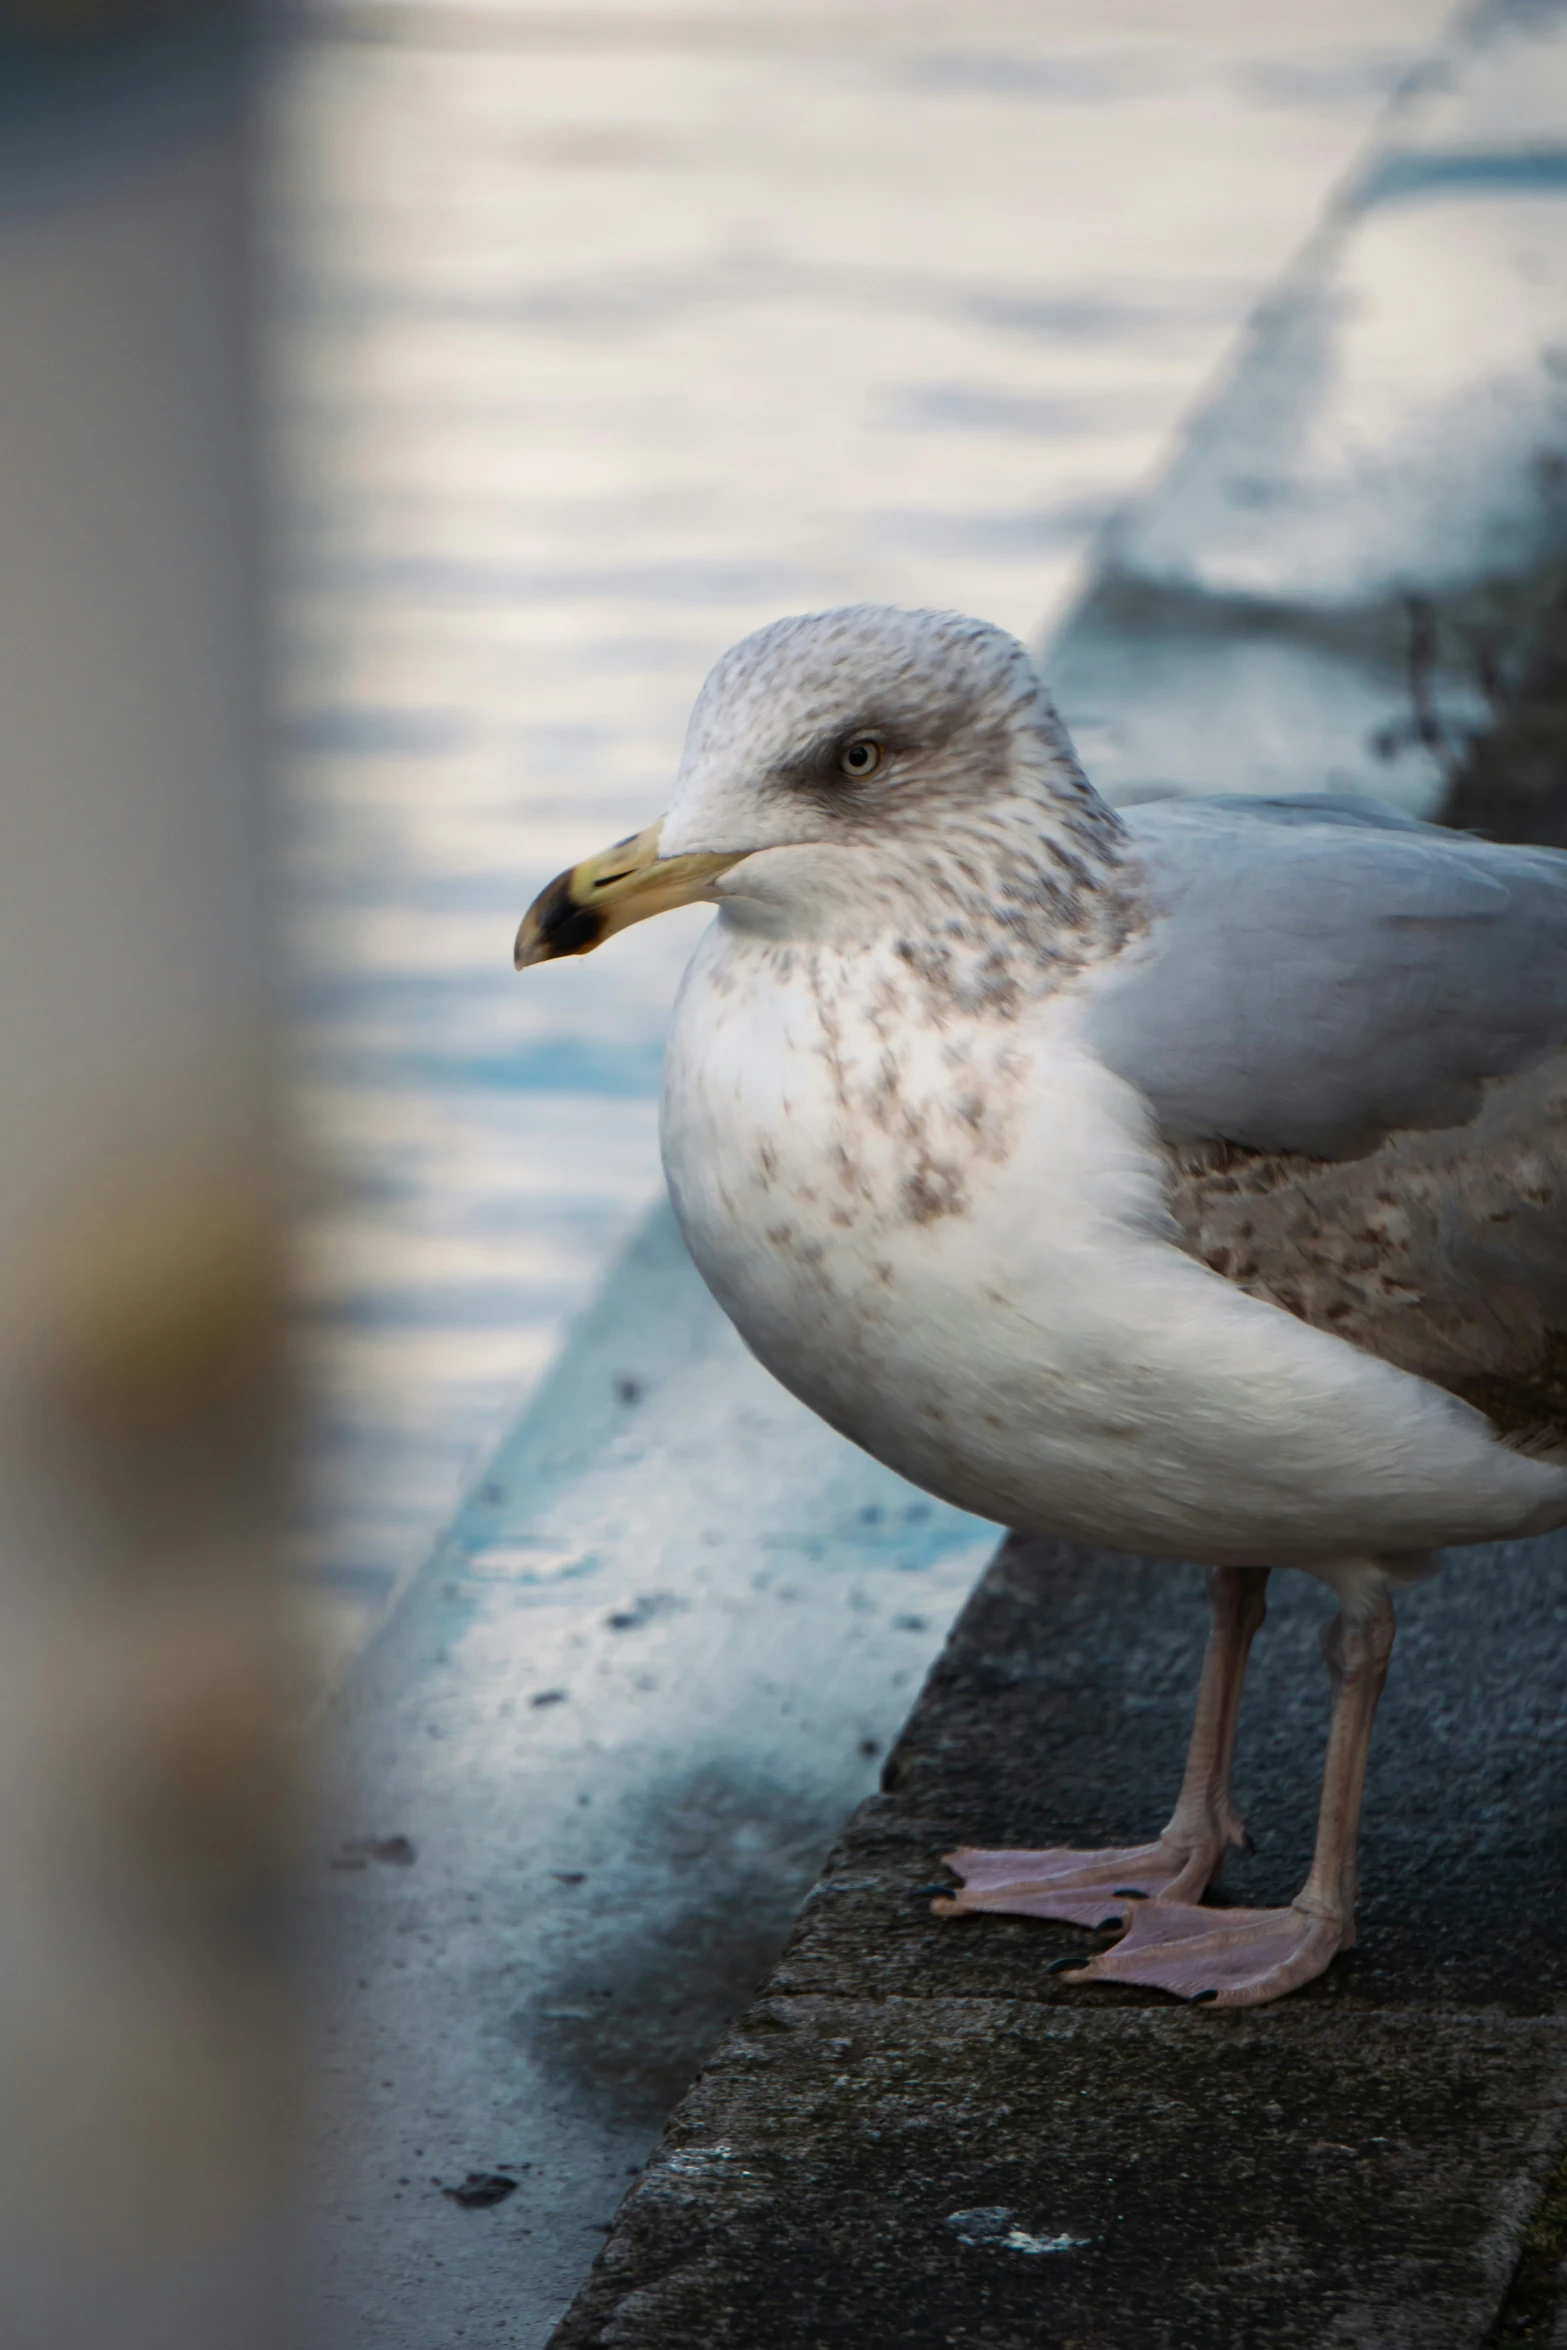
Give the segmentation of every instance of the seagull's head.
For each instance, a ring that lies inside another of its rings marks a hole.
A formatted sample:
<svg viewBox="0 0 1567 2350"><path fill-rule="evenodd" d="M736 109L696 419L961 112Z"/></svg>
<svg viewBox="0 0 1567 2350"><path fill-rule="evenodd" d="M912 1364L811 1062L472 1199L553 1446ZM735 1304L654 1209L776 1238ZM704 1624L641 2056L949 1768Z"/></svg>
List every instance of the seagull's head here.
<svg viewBox="0 0 1567 2350"><path fill-rule="evenodd" d="M722 904L737 922L778 936L855 938L902 914L910 895L1044 903L1119 826L1085 781L1040 677L1021 643L996 626L955 614L867 605L779 620L730 648L707 677L692 714L674 796L662 820L559 876L536 899L518 931L516 966L588 952L616 931L653 913L699 900Z"/></svg>

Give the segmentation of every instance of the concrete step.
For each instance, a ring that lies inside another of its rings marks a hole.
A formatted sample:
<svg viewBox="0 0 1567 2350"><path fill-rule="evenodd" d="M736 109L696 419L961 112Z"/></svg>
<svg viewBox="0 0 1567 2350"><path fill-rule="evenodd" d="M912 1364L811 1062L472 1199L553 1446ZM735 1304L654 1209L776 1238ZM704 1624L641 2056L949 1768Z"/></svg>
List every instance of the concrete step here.
<svg viewBox="0 0 1567 2350"><path fill-rule="evenodd" d="M1365 1823L1360 1946L1294 1999L1260 2012L1205 2012L1130 1988L1087 1990L1050 1976L1050 1961L1095 1944L1079 1930L1019 1919L938 1920L918 1893L955 1842L1133 1841L1159 1827L1177 1779L1206 1616L1195 1571L1012 1538L967 1606L887 1767L887 1787L854 1815L769 1982L678 2109L551 2350L802 2350L970 2343L991 2350L1326 2349L1480 2350L1481 2344L1550 2342L1567 2111L1567 1544L1556 1538L1451 1556L1439 1578L1409 1594L1375 1747ZM1304 1576L1278 1575L1243 1714L1238 1791L1258 1844L1225 1872L1227 1898L1287 1900L1305 1874L1327 1710L1313 1628L1330 1603Z"/></svg>

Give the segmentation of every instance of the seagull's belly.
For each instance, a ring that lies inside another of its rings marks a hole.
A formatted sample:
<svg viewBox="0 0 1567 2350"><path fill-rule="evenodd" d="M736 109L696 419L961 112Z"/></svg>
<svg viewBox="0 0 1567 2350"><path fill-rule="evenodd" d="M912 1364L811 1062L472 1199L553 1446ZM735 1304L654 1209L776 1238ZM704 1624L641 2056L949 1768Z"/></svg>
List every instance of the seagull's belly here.
<svg viewBox="0 0 1567 2350"><path fill-rule="evenodd" d="M823 1002L816 987L733 949L721 934L705 942L684 989L666 1063L662 1138L672 1199L697 1265L748 1344L778 1379L845 1434L926 1490L1000 1521L1141 1551L1171 1551L1216 1562L1311 1561L1495 1538L1550 1512L1562 1475L1497 1446L1481 1416L1431 1387L1235 1289L1172 1245L1143 1103L1084 1049L1069 997L1036 1007L1026 1026L913 1031L874 1016L875 992Z"/></svg>

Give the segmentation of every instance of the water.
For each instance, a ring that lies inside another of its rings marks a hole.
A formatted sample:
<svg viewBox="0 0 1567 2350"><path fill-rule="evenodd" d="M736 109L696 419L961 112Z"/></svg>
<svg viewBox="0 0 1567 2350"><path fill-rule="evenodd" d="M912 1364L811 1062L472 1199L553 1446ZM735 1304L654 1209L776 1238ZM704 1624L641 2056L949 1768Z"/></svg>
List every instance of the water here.
<svg viewBox="0 0 1567 2350"><path fill-rule="evenodd" d="M615 11L398 5L320 14L298 46L277 102L274 228L282 265L274 379L283 527L298 1120L309 1172L298 1256L305 1359L317 1413L300 1567L322 1659L347 1655L549 1365L570 1318L658 1186L655 1102L661 1031L700 913L645 925L600 956L513 977L510 942L521 908L551 872L661 810L695 687L725 644L779 612L862 598L966 607L1031 636L1066 606L1102 519L1144 481L1255 300L1302 241L1396 79L1444 19L1434 0L1321 0L1309 13L1226 0L971 0L770 10L727 0L675 10L647 2Z"/></svg>

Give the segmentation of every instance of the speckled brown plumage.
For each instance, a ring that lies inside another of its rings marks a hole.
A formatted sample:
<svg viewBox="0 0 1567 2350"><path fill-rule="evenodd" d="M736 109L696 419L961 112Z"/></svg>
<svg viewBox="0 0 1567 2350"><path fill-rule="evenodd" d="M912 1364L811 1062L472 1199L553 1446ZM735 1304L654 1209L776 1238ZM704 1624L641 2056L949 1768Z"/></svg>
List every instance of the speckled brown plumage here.
<svg viewBox="0 0 1567 2350"><path fill-rule="evenodd" d="M1567 1059L1557 1057L1530 1072L1489 1082L1478 1114L1465 1126L1431 1131L1396 1131L1361 1158L1329 1160L1243 1149L1223 1142L1167 1145L1169 1203L1187 1251L1247 1291L1455 1393L1482 1409L1515 1446L1567 1452Z"/></svg>

